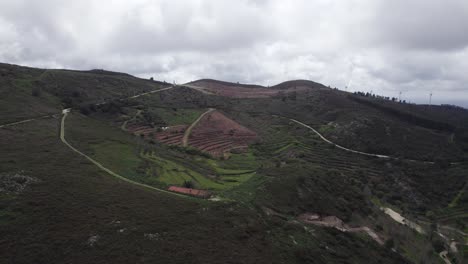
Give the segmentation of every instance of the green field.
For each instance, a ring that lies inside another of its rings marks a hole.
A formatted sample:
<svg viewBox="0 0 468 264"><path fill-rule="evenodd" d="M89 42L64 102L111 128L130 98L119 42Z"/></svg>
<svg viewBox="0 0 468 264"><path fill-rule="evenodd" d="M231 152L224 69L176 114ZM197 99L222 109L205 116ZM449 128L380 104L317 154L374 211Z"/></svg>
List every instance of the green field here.
<svg viewBox="0 0 468 264"><path fill-rule="evenodd" d="M205 109L193 109L173 108L150 108L149 113L156 115L162 119L166 123L170 126L177 125L186 124L190 124L196 120L202 113L206 111Z"/></svg>
<svg viewBox="0 0 468 264"><path fill-rule="evenodd" d="M135 181L157 187L165 188L171 185L183 186L186 181L193 183L195 188L211 190L222 190L235 187L250 179L254 175L258 165L252 152L241 154L232 154L228 160L211 159L204 156L189 156L185 159L176 158L180 155L186 155L177 149L170 151L166 146L154 147L147 144L140 139L92 118L88 118L78 114L71 114L66 124L66 132L71 143L83 151L87 153L97 161L118 174ZM166 148L167 152L161 152L161 148ZM153 149L149 152L144 150L148 148ZM164 154L162 157L158 153Z"/></svg>

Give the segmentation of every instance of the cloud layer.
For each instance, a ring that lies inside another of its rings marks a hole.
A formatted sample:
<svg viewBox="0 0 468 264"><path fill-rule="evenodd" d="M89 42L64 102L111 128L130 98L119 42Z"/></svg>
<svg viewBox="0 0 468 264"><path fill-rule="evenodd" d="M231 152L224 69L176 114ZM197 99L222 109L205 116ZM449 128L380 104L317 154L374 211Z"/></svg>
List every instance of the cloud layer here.
<svg viewBox="0 0 468 264"><path fill-rule="evenodd" d="M14 1L0 0L0 61L40 67L86 69L99 68L127 72L143 77L153 76L161 80L184 82L200 78L211 78L269 85L289 79L309 79L343 89L368 91L395 97L400 90L409 101L426 102L432 90L435 102L468 105L468 2L464 0L415 0L411 1L359 0L340 1L326 0L307 1L255 0L203 0L185 1L171 0L102 1L18 0Z"/></svg>

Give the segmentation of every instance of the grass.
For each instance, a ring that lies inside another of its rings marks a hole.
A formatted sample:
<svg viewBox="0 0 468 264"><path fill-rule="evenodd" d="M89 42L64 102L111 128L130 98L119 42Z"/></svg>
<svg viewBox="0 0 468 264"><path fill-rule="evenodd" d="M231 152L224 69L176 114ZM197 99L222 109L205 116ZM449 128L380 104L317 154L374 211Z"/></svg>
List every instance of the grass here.
<svg viewBox="0 0 468 264"><path fill-rule="evenodd" d="M248 180L253 176L256 168L255 158L252 153L240 154L233 154L230 159L221 161L212 159L202 156L196 156L188 155L175 149L171 151L156 148L150 153L144 153L145 143L139 138L119 130L118 127L114 127L95 119L76 114L71 114L67 123L67 137L72 144L89 155L109 169L129 179L156 187L166 188L170 185L183 185L186 180L194 183L196 188L218 191L235 187ZM177 155L185 155L187 158L181 160ZM204 166L214 174L208 174L206 169L199 167Z"/></svg>
<svg viewBox="0 0 468 264"><path fill-rule="evenodd" d="M261 191L266 180L265 178L257 174L251 174L249 179L239 184L236 188L228 189L222 192L221 195L229 199L234 200L243 204L246 206L253 206L254 202L259 194L259 191Z"/></svg>
<svg viewBox="0 0 468 264"><path fill-rule="evenodd" d="M137 155L135 147L120 142L114 141L106 141L101 143L91 145L93 152L93 157L99 162L109 169L132 179L138 177L137 168L141 165L142 161Z"/></svg>
<svg viewBox="0 0 468 264"><path fill-rule="evenodd" d="M152 155L146 155L144 156L146 160L150 160L155 167L151 166L147 171L147 176L151 176L155 177L158 181L162 182L168 185L182 185L186 181L190 181L194 183L196 188L205 189L211 189L216 190L225 188L225 186L214 181L209 179L193 170L187 168L175 162L155 156L156 155L150 154Z"/></svg>
<svg viewBox="0 0 468 264"><path fill-rule="evenodd" d="M18 214L10 210L6 209L2 209L1 211L0 209L0 225L4 225L14 224L15 220L16 219Z"/></svg>
<svg viewBox="0 0 468 264"><path fill-rule="evenodd" d="M293 142L291 142L278 149L273 152L276 154L282 152L293 146L297 145L297 141Z"/></svg>
<svg viewBox="0 0 468 264"><path fill-rule="evenodd" d="M335 126L331 125L323 125L319 127L318 131L322 134L326 134L331 132L335 130Z"/></svg>
<svg viewBox="0 0 468 264"><path fill-rule="evenodd" d="M206 111L206 109L193 109L173 108L151 108L151 112L158 116L166 123L170 126L174 125L189 124L193 123L202 113Z"/></svg>
<svg viewBox="0 0 468 264"><path fill-rule="evenodd" d="M216 173L221 175L228 174L242 174L246 173L251 172L257 169L259 165L251 151L246 153L240 154L231 154L229 158L225 160L208 159L204 158L198 158L197 161L209 165Z"/></svg>

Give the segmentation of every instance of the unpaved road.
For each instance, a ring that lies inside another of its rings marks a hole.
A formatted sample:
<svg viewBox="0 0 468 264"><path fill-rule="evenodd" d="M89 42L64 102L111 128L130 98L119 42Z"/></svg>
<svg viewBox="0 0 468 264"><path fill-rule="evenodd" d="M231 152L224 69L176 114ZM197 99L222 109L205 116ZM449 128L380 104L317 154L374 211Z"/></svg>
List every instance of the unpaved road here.
<svg viewBox="0 0 468 264"><path fill-rule="evenodd" d="M306 213L297 217L298 221L305 223L320 226L331 227L336 229L342 232L351 232L349 233L361 232L365 233L369 236L380 245L384 245L384 241L375 231L370 228L366 226L355 227L351 227L336 216L327 216L323 217L313 213Z"/></svg>
<svg viewBox="0 0 468 264"><path fill-rule="evenodd" d="M46 115L44 116L40 116L42 117L28 119L24 120L11 123L0 125L0 128L11 126L24 123L37 120L42 119L54 117L56 115Z"/></svg>
<svg viewBox="0 0 468 264"><path fill-rule="evenodd" d="M380 208L384 213L388 215L395 221L401 224L405 225L421 234L425 234L425 232L421 226L416 223L409 220L404 217L397 212L392 209L387 207L385 208L381 207L383 208Z"/></svg>
<svg viewBox="0 0 468 264"><path fill-rule="evenodd" d="M190 88L201 92L205 94L212 95L216 95L216 94L203 87L189 84L182 84L184 85L180 85L182 86Z"/></svg>
<svg viewBox="0 0 468 264"><path fill-rule="evenodd" d="M376 154L363 152L350 149L337 144L327 139L321 134L316 130L310 126L303 123L299 121L294 119L289 119L292 121L311 130L316 134L324 141L335 146L336 147L346 151L363 155L368 156L386 159L388 159L392 158L392 157L385 155Z"/></svg>
<svg viewBox="0 0 468 264"><path fill-rule="evenodd" d="M439 255L443 260L446 264L452 264L452 263L449 259L447 255L448 255L448 251L446 250L445 250L441 252L440 251Z"/></svg>
<svg viewBox="0 0 468 264"><path fill-rule="evenodd" d="M138 98L138 97L150 94L159 92L175 88L176 86L177 85L174 85L164 88L147 92L132 96L127 98L128 99Z"/></svg>
<svg viewBox="0 0 468 264"><path fill-rule="evenodd" d="M56 114L52 114L54 115L47 115L35 118L28 119L11 123L0 125L0 128L16 125L20 124L37 120L41 119L50 118L56 116ZM159 92L175 88L176 86L177 85L172 85L172 86L148 92L143 93L133 96L124 99L130 99L137 98L141 96ZM105 103L99 103L95 105L97 106L102 105L107 103L103 102Z"/></svg>
<svg viewBox="0 0 468 264"><path fill-rule="evenodd" d="M182 144L183 147L187 147L188 145L188 140L192 130L203 117L207 114L211 112L217 110L213 108L209 108L209 110L208 110L199 116L186 130L183 137Z"/></svg>
<svg viewBox="0 0 468 264"><path fill-rule="evenodd" d="M410 162L417 162L427 164L434 164L434 162L432 161L428 161L409 159L403 159L390 156L386 155L376 154L372 153L368 153L351 149L342 146L335 143L331 141L326 138L316 130L310 126L303 123L297 120L289 118L292 121L311 130L316 134L324 141L327 143L334 145L336 147L346 151L362 155L379 158L384 159L397 159L404 160ZM460 164L460 162L451 162L450 165L455 165Z"/></svg>

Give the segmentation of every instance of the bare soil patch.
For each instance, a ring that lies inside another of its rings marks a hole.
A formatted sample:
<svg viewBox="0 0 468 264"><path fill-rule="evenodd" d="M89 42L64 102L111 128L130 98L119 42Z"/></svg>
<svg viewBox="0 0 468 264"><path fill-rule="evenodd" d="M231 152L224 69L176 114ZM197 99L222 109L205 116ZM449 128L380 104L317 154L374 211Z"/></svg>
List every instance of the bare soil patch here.
<svg viewBox="0 0 468 264"><path fill-rule="evenodd" d="M221 156L230 151L236 151L241 152L247 149L248 145L254 143L258 138L256 133L234 121L218 111L212 111L203 117L193 129L189 137L188 145L196 148L213 156Z"/></svg>
<svg viewBox="0 0 468 264"><path fill-rule="evenodd" d="M300 92L305 91L310 88L305 86L290 87L283 89L277 89L262 87L263 86L252 87L241 85L227 84L219 82L214 82L201 80L190 84L192 84L201 87L207 92L217 95L226 97L239 98L268 98L274 96L295 92Z"/></svg>

